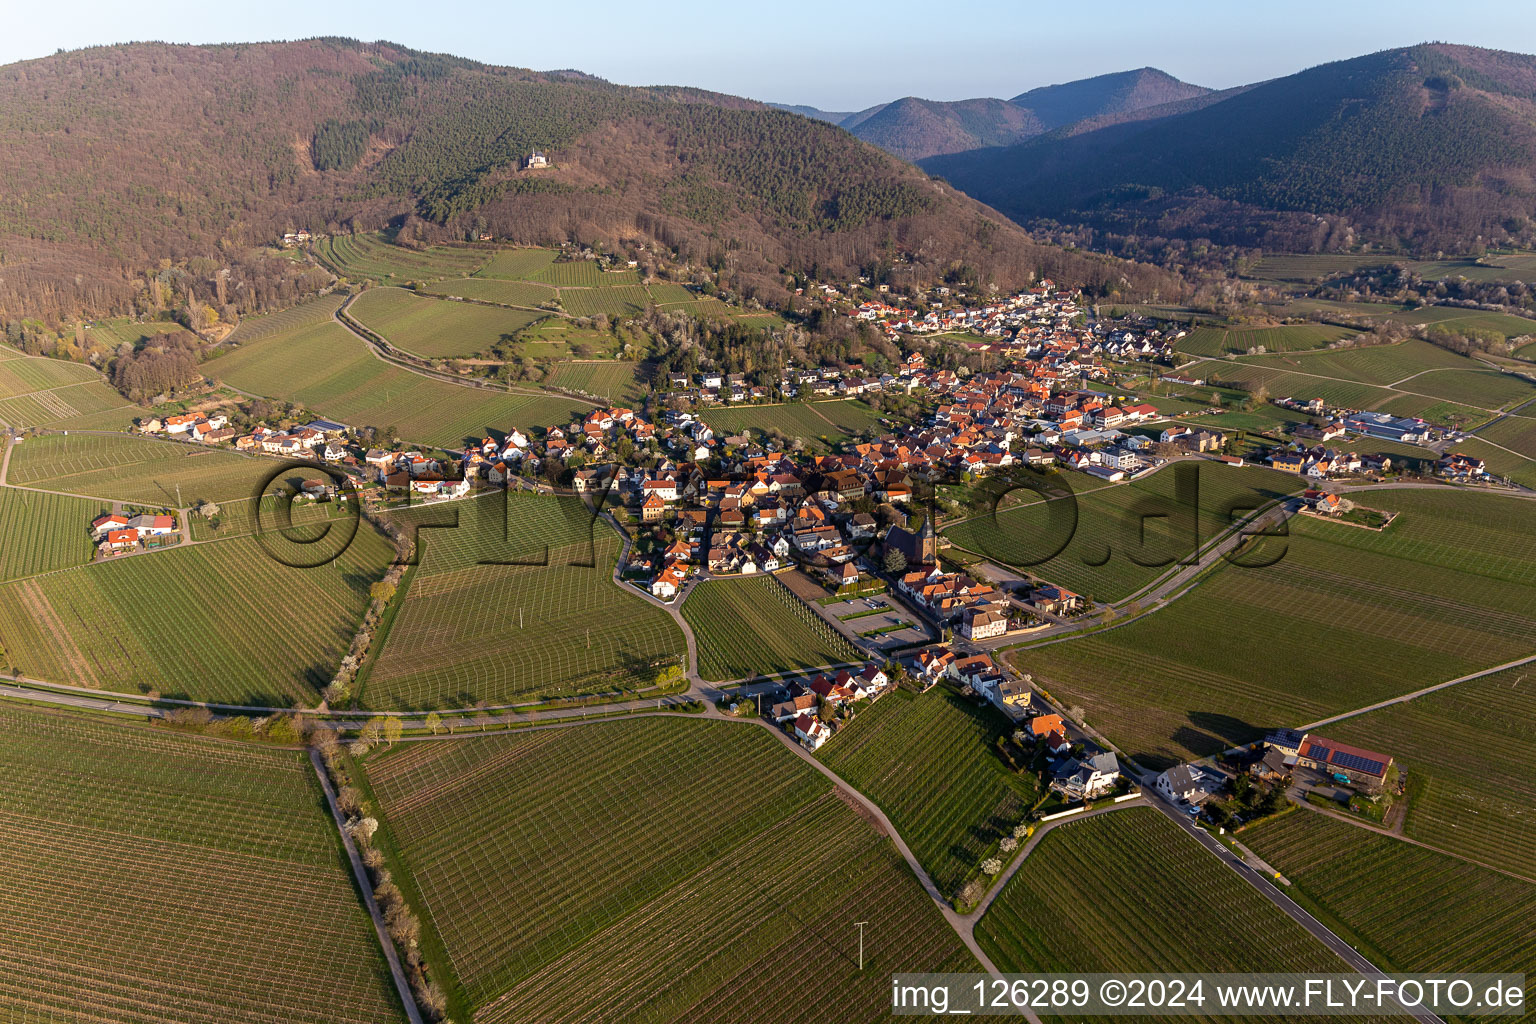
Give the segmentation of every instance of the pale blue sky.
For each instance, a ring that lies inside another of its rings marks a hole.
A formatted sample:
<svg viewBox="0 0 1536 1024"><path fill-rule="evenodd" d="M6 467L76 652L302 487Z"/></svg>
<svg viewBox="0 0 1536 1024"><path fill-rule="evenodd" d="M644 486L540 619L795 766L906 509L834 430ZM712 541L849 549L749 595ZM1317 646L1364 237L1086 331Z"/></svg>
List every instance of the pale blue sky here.
<svg viewBox="0 0 1536 1024"><path fill-rule="evenodd" d="M623 84L686 84L769 100L845 110L910 95L939 99L1013 95L1036 86L1151 64L1198 85L1222 87L1276 77L1321 62L1434 39L1536 53L1536 9L1531 0L1295 0L1260 5L1243 0L1101 0L1095 3L970 0L915 2L665 3L553 0L466 3L459 0L378 0L365 4L317 0L257 0L253 4L205 0L68 0L53 3L13 0L0 36L0 64L47 55L55 50L147 38L183 42L247 41L327 35L390 40L414 47L540 70L574 67Z"/></svg>

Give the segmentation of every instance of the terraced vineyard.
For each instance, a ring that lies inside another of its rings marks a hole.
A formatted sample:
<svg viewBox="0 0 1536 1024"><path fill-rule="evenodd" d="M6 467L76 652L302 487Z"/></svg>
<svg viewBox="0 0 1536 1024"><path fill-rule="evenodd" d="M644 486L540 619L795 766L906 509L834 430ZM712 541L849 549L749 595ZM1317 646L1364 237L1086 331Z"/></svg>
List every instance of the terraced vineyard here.
<svg viewBox="0 0 1536 1024"><path fill-rule="evenodd" d="M602 396L616 403L631 404L641 402L649 390L640 365L635 362L601 361L558 362L543 383L549 386L574 389L589 394Z"/></svg>
<svg viewBox="0 0 1536 1024"><path fill-rule="evenodd" d="M1536 933L1529 926L1536 914L1536 882L1526 882L1389 837L1359 829L1319 814L1299 811L1244 831L1241 839L1293 882L1290 892L1318 910L1322 920L1384 970L1406 972L1526 972L1536 959Z"/></svg>
<svg viewBox="0 0 1536 1024"><path fill-rule="evenodd" d="M16 1021L96 1020L135 1024L228 1024L377 1024L404 1019L371 924L357 900L313 772L304 754L6 706L0 708L0 768L7 781L0 799L0 939L0 1017Z"/></svg>
<svg viewBox="0 0 1536 1024"><path fill-rule="evenodd" d="M189 507L203 499L219 502L247 497L280 465L277 461L237 453L228 449L119 434L78 434L37 436L20 444L13 453L8 479L13 484L87 495L156 507Z"/></svg>
<svg viewBox="0 0 1536 1024"><path fill-rule="evenodd" d="M545 314L509 310L477 304L422 297L401 289L379 288L364 292L354 300L348 311L352 317L403 351L427 358L469 357L489 353L493 346L509 342L519 331L542 318Z"/></svg>
<svg viewBox="0 0 1536 1024"><path fill-rule="evenodd" d="M360 340L336 323L322 323L274 334L205 363L204 372L239 389L299 404L329 419L355 426L396 427L403 439L451 448L515 426L526 430L567 422L591 406L570 398L516 394L462 386L417 374L376 358Z"/></svg>
<svg viewBox="0 0 1536 1024"><path fill-rule="evenodd" d="M1339 971L1340 963L1330 951L1154 808L1127 808L1061 825L1043 838L976 926L977 940L1003 972L1180 972Z"/></svg>
<svg viewBox="0 0 1536 1024"><path fill-rule="evenodd" d="M367 763L366 773L399 864L435 928L426 952L455 975L453 1016L488 1024L533 1020L621 1019L643 1022L689 1020L876 1021L889 1015L888 973L895 969L974 970L975 966L890 844L831 792L830 784L755 725L681 719L645 718L449 743L406 744ZM803 977L806 948L814 948L825 992L814 1001L782 999ZM865 970L858 972L856 920L869 920Z"/></svg>
<svg viewBox="0 0 1536 1024"><path fill-rule="evenodd" d="M487 250L445 246L435 246L420 251L396 246L375 233L367 234L330 236L317 243L315 249L322 260L340 275L358 280L403 281L431 280L469 275L486 263L490 255Z"/></svg>
<svg viewBox="0 0 1536 1024"><path fill-rule="evenodd" d="M662 665L679 663L687 651L681 632L668 614L611 582L620 541L610 527L594 520L580 499L497 492L492 495L400 514L402 522L443 522L458 514L458 528L420 531L427 547L386 642L368 674L365 697L371 707L416 708L501 704L544 696L648 686ZM502 564L478 564L483 558Z"/></svg>
<svg viewBox="0 0 1536 1024"><path fill-rule="evenodd" d="M99 503L85 499L0 487L0 580L8 580L83 564L90 561L94 553L89 531L89 522L106 509Z"/></svg>
<svg viewBox="0 0 1536 1024"><path fill-rule="evenodd" d="M1036 801L1032 779L1012 774L995 754L994 743L1007 721L990 708L979 708L943 688L920 694L897 690L861 712L818 751L816 757L881 807L938 887L947 897L958 891Z"/></svg>
<svg viewBox="0 0 1536 1024"><path fill-rule="evenodd" d="M368 586L381 576L393 553L387 541L365 525L338 560L316 569L294 569L278 563L253 537L137 555L0 585L0 641L11 664L27 675L59 683L129 692L160 691L163 695L264 706L312 703L347 650L367 601Z"/></svg>
<svg viewBox="0 0 1536 1024"><path fill-rule="evenodd" d="M1197 517L1177 499L1177 467L1167 468L1133 482L1099 487L1078 495L1075 528L1069 506L1056 501L1035 503L981 515L945 528L943 533L955 546L1004 564L1022 567L1043 578L1100 601L1118 601L1154 582L1195 551L1191 526L1196 525L1201 546L1232 525L1231 510L1243 516L1303 487L1298 477L1256 467L1233 468L1218 464L1197 463ZM1059 554L1045 559L1065 542Z"/></svg>
<svg viewBox="0 0 1536 1024"><path fill-rule="evenodd" d="M1086 708L1087 720L1141 763L1157 767L1258 739L1268 727L1306 723L1529 654L1536 623L1536 540L1528 530L1529 504L1519 499L1452 491L1404 490L1371 492L1369 506L1403 513L1384 534L1308 519L1292 519L1289 540L1266 540L1262 550L1280 559L1266 568L1221 567L1190 593L1149 616L1108 631L1015 653L1014 667L1033 674L1057 699Z"/></svg>
<svg viewBox="0 0 1536 1024"><path fill-rule="evenodd" d="M699 650L699 673L708 681L721 681L862 660L859 650L774 578L758 576L739 580L709 580L694 588L682 605L682 612L695 634Z"/></svg>
<svg viewBox="0 0 1536 1024"><path fill-rule="evenodd" d="M476 276L482 278L520 280L531 279L547 268L555 261L556 250L541 248L514 248L500 250L482 267L477 271Z"/></svg>
<svg viewBox="0 0 1536 1024"><path fill-rule="evenodd" d="M468 299L514 306L537 307L558 299L558 290L551 286L525 281L477 278L451 279L434 283L424 290L430 294L462 297Z"/></svg>

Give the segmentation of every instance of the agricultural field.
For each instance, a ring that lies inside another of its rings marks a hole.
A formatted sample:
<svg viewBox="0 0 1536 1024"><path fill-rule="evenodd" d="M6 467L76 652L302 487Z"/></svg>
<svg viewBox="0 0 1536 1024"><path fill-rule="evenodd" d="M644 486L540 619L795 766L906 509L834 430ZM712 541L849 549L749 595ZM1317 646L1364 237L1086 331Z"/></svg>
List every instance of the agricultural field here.
<svg viewBox="0 0 1536 1024"><path fill-rule="evenodd" d="M1392 384L1428 370L1451 369L1478 369L1481 365L1476 361L1423 341L1410 339L1399 343L1292 355L1260 355L1243 358L1245 363L1376 385Z"/></svg>
<svg viewBox="0 0 1536 1024"><path fill-rule="evenodd" d="M13 452L8 478L10 484L66 492L155 507L189 507L204 499L218 502L248 497L281 463L212 446L120 434L55 434L31 438L19 444Z"/></svg>
<svg viewBox="0 0 1536 1024"><path fill-rule="evenodd" d="M1374 410L1397 416L1419 418L1442 426L1464 429L1486 421L1494 414L1485 410L1417 395L1402 395L1388 401L1375 405Z"/></svg>
<svg viewBox="0 0 1536 1024"><path fill-rule="evenodd" d="M1040 501L981 515L945 528L942 534L957 547L1007 565L1027 568L1032 574L1099 601L1118 601L1144 588L1172 569L1174 562L1191 557L1196 547L1191 526L1196 525L1201 547L1232 525L1231 509L1241 516L1303 488L1300 478L1259 467L1234 468L1212 463L1196 463L1198 490L1196 517L1177 500L1176 466L1132 482L1098 487L1077 495L1075 525L1070 505L1059 500Z"/></svg>
<svg viewBox="0 0 1536 1024"><path fill-rule="evenodd" d="M105 510L105 505L88 499L2 487L0 491L0 580L9 580L84 564L91 560L95 553L89 532L89 523Z"/></svg>
<svg viewBox="0 0 1536 1024"><path fill-rule="evenodd" d="M1536 958L1536 933L1529 926L1536 914L1536 881L1526 882L1393 838L1366 831L1317 813L1297 811L1242 831L1242 840L1293 882L1289 894L1300 897L1324 921L1383 970L1405 972L1527 972Z"/></svg>
<svg viewBox="0 0 1536 1024"><path fill-rule="evenodd" d="M241 390L299 404L327 418L354 426L395 427L402 438L418 443L455 448L490 433L517 427L531 429L569 422L591 406L573 399L516 394L461 386L418 374L376 358L361 340L336 323L328 322L274 334L204 363L204 373Z"/></svg>
<svg viewBox="0 0 1536 1024"><path fill-rule="evenodd" d="M566 361L554 365L551 372L542 383L547 386L571 389L605 398L617 404L632 405L642 402L650 390L641 365L636 362L602 361Z"/></svg>
<svg viewBox="0 0 1536 1024"><path fill-rule="evenodd" d="M405 1020L374 931L355 894L334 826L321 801L321 789L305 754L11 706L0 707L0 768L7 781L0 803L0 908L0 1017L17 1021L109 1020L123 1024L227 1024L377 1024Z"/></svg>
<svg viewBox="0 0 1536 1024"><path fill-rule="evenodd" d="M1179 351L1202 356L1219 356L1229 352L1241 355L1261 346L1269 352L1293 352L1321 349L1333 342L1358 334L1356 330L1335 325L1315 324L1298 324L1263 327L1223 327L1203 326L1193 328L1176 346Z"/></svg>
<svg viewBox="0 0 1536 1024"><path fill-rule="evenodd" d="M1536 489L1536 462L1514 452L1480 440L1476 436L1456 441L1455 451L1482 459L1490 473L1510 479L1529 488Z"/></svg>
<svg viewBox="0 0 1536 1024"><path fill-rule="evenodd" d="M1267 389L1271 397L1321 398L1330 405L1348 408L1372 408L1375 403L1389 400L1400 393L1383 387L1296 371L1284 370L1243 360L1232 362L1199 364L1199 371L1227 386L1254 389L1261 385Z"/></svg>
<svg viewBox="0 0 1536 1024"><path fill-rule="evenodd" d="M819 750L815 757L882 808L942 893L950 897L978 872L981 863L1039 799L1032 777L1014 775L996 754L995 739L1008 727L1005 719L990 707L978 707L943 686L921 694L899 689L862 710Z"/></svg>
<svg viewBox="0 0 1536 1024"><path fill-rule="evenodd" d="M368 589L389 563L393 549L376 531L362 524L350 546L329 563L313 569L292 568L277 561L257 539L249 537L135 555L0 585L0 644L11 667L36 678L78 686L260 706L308 705L330 680L350 644L368 600Z"/></svg>
<svg viewBox="0 0 1536 1024"><path fill-rule="evenodd" d="M978 923L975 937L1003 972L1180 972L1340 971L1342 965L1330 951L1153 807L1132 807L1060 825L1042 839Z"/></svg>
<svg viewBox="0 0 1536 1024"><path fill-rule="evenodd" d="M859 398L823 401L797 402L773 405L741 405L707 409L704 415L718 436L728 436L748 431L763 434L775 429L787 436L800 438L808 443L814 443L819 439L834 444L877 427L880 414Z"/></svg>
<svg viewBox="0 0 1536 1024"><path fill-rule="evenodd" d="M450 991L451 1016L484 1024L587 1019L651 1021L876 1021L889 1015L888 973L898 969L975 970L973 962L888 841L835 795L829 781L794 757L768 731L749 724L652 717L442 743L404 744L366 761L366 779L378 806L396 871L432 925L423 947ZM815 948L820 994L810 1001L783 998L803 979L808 948ZM868 920L865 972L857 971L857 920Z"/></svg>
<svg viewBox="0 0 1536 1024"><path fill-rule="evenodd" d="M347 296L341 292L315 298L280 311L246 318L223 340L223 347L230 348L256 341L273 334L295 331L300 328L331 320Z"/></svg>
<svg viewBox="0 0 1536 1024"><path fill-rule="evenodd" d="M523 281L478 277L474 278L451 279L431 284L423 290L434 295L456 296L468 299L522 307L536 307L555 301L558 296L557 290L551 286Z"/></svg>
<svg viewBox="0 0 1536 1024"><path fill-rule="evenodd" d="M636 286L640 284L638 275L634 270L604 271L596 261L578 260L567 262L551 262L530 276L531 280L539 281L561 288L611 288L623 286Z"/></svg>
<svg viewBox="0 0 1536 1024"><path fill-rule="evenodd" d="M335 502L317 503L301 500L286 502L269 492L261 498L260 531L265 535L280 531L294 542L318 541L325 536L325 524L335 520L339 531L347 529L348 516L343 506ZM258 527L255 505L250 497L218 503L218 514L213 516L189 515L189 523L194 541L224 539L256 533Z"/></svg>
<svg viewBox="0 0 1536 1024"><path fill-rule="evenodd" d="M686 644L670 615L614 583L611 578L621 540L578 499L498 491L486 496L395 513L402 524L457 522L457 528L418 530L425 547L388 636L369 671L364 696L371 707L393 709L464 707L483 701L495 705L575 693L645 688L661 667L685 660Z"/></svg>
<svg viewBox="0 0 1536 1024"><path fill-rule="evenodd" d="M1403 385L1404 389L1446 401L1488 409L1507 409L1536 400L1536 385L1519 377L1489 369L1450 369L1430 372L1417 377Z"/></svg>
<svg viewBox="0 0 1536 1024"><path fill-rule="evenodd" d="M1449 327L1482 330L1512 338L1536 334L1536 320L1511 314L1453 307L1429 306L1389 316L1392 320L1412 324L1445 324Z"/></svg>
<svg viewBox="0 0 1536 1024"><path fill-rule="evenodd" d="M322 239L314 248L320 259L341 276L359 280L372 280L384 282L426 281L471 275L490 259L490 250L447 246L435 246L422 250L407 249L392 244L376 233L352 235L336 235Z"/></svg>
<svg viewBox="0 0 1536 1024"><path fill-rule="evenodd" d="M519 336L519 352L530 359L546 361L557 360L571 360L584 361L602 358L622 359L623 355L618 340L613 333L593 327L581 327L568 318L550 317L528 328ZM559 363L552 363L552 368L559 372Z"/></svg>
<svg viewBox="0 0 1536 1024"><path fill-rule="evenodd" d="M0 349L0 426L21 430L33 427L65 429L118 429L129 425L139 410L108 384L102 376L89 366L50 358L25 356L11 348Z"/></svg>
<svg viewBox="0 0 1536 1024"><path fill-rule="evenodd" d="M557 255L556 250L543 248L514 248L498 250L476 273L476 277L493 279L526 280L531 279L552 265Z"/></svg>
<svg viewBox="0 0 1536 1024"><path fill-rule="evenodd" d="M495 346L510 343L520 331L539 320L546 314L508 310L478 304L418 296L402 289L380 288L362 292L347 309L351 316L401 350L429 359L477 356L487 353Z"/></svg>
<svg viewBox="0 0 1536 1024"><path fill-rule="evenodd" d="M775 579L760 575L742 580L709 580L694 588L682 605L682 614L694 631L699 647L699 673L707 680L717 682L861 660L859 650Z"/></svg>
<svg viewBox="0 0 1536 1024"><path fill-rule="evenodd" d="M1408 773L1408 809L1404 827L1407 836L1477 862L1532 877L1536 856L1536 776L1529 771L1536 748L1530 723L1536 720L1536 663L1530 663L1443 689L1409 701L1327 725L1318 731L1337 740L1391 753ZM1469 758L1461 744L1446 742L1447 722L1461 735L1476 737L1477 756Z"/></svg>
<svg viewBox="0 0 1536 1024"><path fill-rule="evenodd" d="M1536 459L1536 416L1522 416L1505 417L1478 430L1477 435L1486 440L1518 453L1530 459Z"/></svg>
<svg viewBox="0 0 1536 1024"><path fill-rule="evenodd" d="M1087 721L1140 762L1154 768L1256 740L1270 727L1300 725L1521 657L1536 629L1536 539L1528 529L1529 505L1520 499L1448 490L1373 491L1358 496L1369 507L1402 513L1382 534L1302 517L1291 519L1289 537L1264 540L1254 554L1279 559L1265 568L1220 567L1189 593L1157 612L1107 631L1015 652L1011 661L1059 700L1085 708Z"/></svg>
<svg viewBox="0 0 1536 1024"><path fill-rule="evenodd" d="M1337 274L1352 272L1357 267L1379 265L1393 260L1387 255L1313 254L1276 254L1264 256L1246 275L1251 279L1281 283L1312 283Z"/></svg>
<svg viewBox="0 0 1536 1024"><path fill-rule="evenodd" d="M628 316L642 312L650 302L650 296L645 288L637 284L627 284L621 286L609 285L591 288L562 288L559 294L561 304L570 315L581 317L593 317L601 315L618 316ZM605 278L616 275L604 274Z"/></svg>
<svg viewBox="0 0 1536 1024"><path fill-rule="evenodd" d="M182 324L168 321L152 321L138 322L129 316L100 321L86 326L89 340L113 349L123 344L134 346L163 334L172 333L183 330Z"/></svg>

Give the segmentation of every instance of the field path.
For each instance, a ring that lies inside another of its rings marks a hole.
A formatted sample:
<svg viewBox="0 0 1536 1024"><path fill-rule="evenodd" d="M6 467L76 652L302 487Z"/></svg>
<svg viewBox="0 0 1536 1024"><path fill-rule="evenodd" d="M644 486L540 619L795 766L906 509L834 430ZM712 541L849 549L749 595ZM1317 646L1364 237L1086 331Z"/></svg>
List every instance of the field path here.
<svg viewBox="0 0 1536 1024"><path fill-rule="evenodd" d="M15 444L15 440L14 436L11 432L7 431L5 441L5 448L3 457L0 457L0 486L4 486L7 478L12 451Z"/></svg>
<svg viewBox="0 0 1536 1024"><path fill-rule="evenodd" d="M312 746L309 750L309 758L324 792L325 798L350 862L362 899L370 916L394 981L395 987L410 1024L425 1024L415 1001L394 944L388 933L383 916L373 895L373 887L357 849L344 827L345 821L336 801L336 793L326 773L318 750Z"/></svg>
<svg viewBox="0 0 1536 1024"><path fill-rule="evenodd" d="M1296 727L1299 731L1308 732L1353 717L1409 701L1437 691L1536 661L1536 653L1522 658L1430 686L1367 706L1342 713L1308 724Z"/></svg>

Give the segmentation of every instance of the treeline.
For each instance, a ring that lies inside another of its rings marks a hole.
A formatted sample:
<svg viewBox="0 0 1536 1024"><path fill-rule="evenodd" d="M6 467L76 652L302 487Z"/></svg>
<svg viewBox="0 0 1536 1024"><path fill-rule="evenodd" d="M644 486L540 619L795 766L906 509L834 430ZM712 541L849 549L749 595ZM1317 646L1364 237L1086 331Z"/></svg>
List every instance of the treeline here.
<svg viewBox="0 0 1536 1024"><path fill-rule="evenodd" d="M156 395L174 393L188 388L203 380L197 364L207 344L191 332L180 331L159 335L135 350L119 356L112 361L109 372L111 383L133 401L144 403Z"/></svg>

